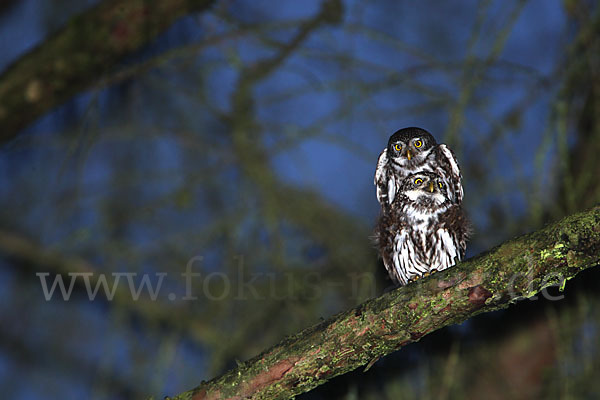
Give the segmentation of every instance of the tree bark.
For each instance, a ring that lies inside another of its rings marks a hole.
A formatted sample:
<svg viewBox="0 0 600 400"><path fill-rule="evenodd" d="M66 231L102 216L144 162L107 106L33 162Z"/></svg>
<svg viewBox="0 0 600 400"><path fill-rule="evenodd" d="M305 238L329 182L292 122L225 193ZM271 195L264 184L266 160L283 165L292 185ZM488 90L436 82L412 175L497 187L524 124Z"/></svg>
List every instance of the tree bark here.
<svg viewBox="0 0 600 400"><path fill-rule="evenodd" d="M223 375L171 399L176 400L241 399L286 399L310 390L332 378L367 364L369 366L381 357L393 352L442 327L461 322L478 314L505 308L519 300L535 296L550 286L559 286L562 290L566 282L582 270L597 265L600 261L600 205L588 211L573 215L533 233L511 240L483 254L465 261L454 267L372 299L351 310L343 312L323 322L285 339L280 343Z"/></svg>
<svg viewBox="0 0 600 400"><path fill-rule="evenodd" d="M36 119L83 90L89 88L126 56L141 48L170 26L176 19L193 11L205 10L213 4L215 0L173 0L167 1L145 0L108 0L69 21L64 28L7 68L0 78L0 143L5 142L16 136L18 132Z"/></svg>

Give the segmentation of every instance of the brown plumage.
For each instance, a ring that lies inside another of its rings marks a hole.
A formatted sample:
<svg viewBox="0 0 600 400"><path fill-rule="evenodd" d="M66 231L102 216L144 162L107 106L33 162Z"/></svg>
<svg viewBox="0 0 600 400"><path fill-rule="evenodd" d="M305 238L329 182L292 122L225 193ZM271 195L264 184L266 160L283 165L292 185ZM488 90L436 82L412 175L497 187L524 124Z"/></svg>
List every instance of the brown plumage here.
<svg viewBox="0 0 600 400"><path fill-rule="evenodd" d="M451 267L464 257L470 226L461 206L451 202L452 192L439 175L431 172L419 172L408 176L403 180L392 204L381 214L375 232L378 248L387 271L394 282L401 285L430 273Z"/></svg>

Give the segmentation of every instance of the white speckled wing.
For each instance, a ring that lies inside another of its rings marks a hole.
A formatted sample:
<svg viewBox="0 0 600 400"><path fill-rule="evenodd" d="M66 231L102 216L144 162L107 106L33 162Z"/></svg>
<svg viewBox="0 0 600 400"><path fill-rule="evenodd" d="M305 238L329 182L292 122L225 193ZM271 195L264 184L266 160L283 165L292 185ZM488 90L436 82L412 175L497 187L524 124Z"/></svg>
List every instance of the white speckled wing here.
<svg viewBox="0 0 600 400"><path fill-rule="evenodd" d="M446 144L438 144L438 154L444 159L439 161L439 171L435 171L439 174L445 177L451 187L455 200L455 204L460 204L462 201L464 196L462 184L462 177L458 163L458 162L454 154Z"/></svg>
<svg viewBox="0 0 600 400"><path fill-rule="evenodd" d="M383 205L387 203L390 204L393 199L393 195L391 201L387 199L389 199L389 180L393 181L393 177L388 177L387 170L388 157L387 156L387 149L384 149L380 155L378 159L377 165L374 178L374 183L376 187L376 192L377 198L380 204ZM393 191L395 195L395 186Z"/></svg>

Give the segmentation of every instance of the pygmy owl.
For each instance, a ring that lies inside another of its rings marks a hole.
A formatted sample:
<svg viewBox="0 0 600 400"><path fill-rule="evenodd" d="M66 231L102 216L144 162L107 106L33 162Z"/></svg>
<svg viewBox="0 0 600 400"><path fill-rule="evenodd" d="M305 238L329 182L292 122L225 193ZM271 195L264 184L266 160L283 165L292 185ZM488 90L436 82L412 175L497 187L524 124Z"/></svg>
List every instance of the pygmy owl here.
<svg viewBox="0 0 600 400"><path fill-rule="evenodd" d="M464 257L469 231L469 224L460 205L454 201L456 194L443 178L432 172L424 171L408 175L398 184L399 188L390 207L385 208L380 217L376 229L376 239L385 267L393 281L397 284L404 285L413 280L453 266Z"/></svg>

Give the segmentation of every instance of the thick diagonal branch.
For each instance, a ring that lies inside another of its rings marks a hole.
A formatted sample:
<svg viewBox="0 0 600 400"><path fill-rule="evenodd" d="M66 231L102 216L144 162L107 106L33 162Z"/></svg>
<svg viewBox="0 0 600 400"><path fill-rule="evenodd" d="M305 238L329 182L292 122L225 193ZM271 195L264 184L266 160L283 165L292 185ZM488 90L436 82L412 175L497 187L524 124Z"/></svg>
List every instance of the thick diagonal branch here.
<svg viewBox="0 0 600 400"><path fill-rule="evenodd" d="M480 313L505 308L519 300L533 296L550 286L561 285L584 269L597 265L600 261L600 206L589 211L573 215L533 233L509 241L477 257L468 260L455 267L368 301L356 308L342 313L286 339L270 349L219 377L201 384L197 388L172 398L181 400L226 399L286 399L310 390L332 378L350 371L397 350L444 326L461 322Z"/></svg>
<svg viewBox="0 0 600 400"><path fill-rule="evenodd" d="M11 65L0 77L0 143L12 139L23 128L36 119L76 94L90 87L126 56L141 48L170 26L176 19L188 13L208 9L215 0L178 0L166 1L144 0L108 0L71 20L65 27L36 48Z"/></svg>

